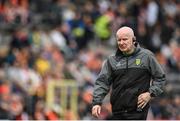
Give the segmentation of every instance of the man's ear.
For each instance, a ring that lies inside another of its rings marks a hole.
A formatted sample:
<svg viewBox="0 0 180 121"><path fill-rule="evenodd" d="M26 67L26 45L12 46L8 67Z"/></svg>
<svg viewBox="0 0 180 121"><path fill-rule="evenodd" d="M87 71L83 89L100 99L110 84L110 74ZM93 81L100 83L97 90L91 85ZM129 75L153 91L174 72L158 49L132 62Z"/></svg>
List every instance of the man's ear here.
<svg viewBox="0 0 180 121"><path fill-rule="evenodd" d="M135 36L132 38L134 43L135 41L136 43L136 37Z"/></svg>
<svg viewBox="0 0 180 121"><path fill-rule="evenodd" d="M133 39L133 43L137 48L138 43L135 36L131 39Z"/></svg>

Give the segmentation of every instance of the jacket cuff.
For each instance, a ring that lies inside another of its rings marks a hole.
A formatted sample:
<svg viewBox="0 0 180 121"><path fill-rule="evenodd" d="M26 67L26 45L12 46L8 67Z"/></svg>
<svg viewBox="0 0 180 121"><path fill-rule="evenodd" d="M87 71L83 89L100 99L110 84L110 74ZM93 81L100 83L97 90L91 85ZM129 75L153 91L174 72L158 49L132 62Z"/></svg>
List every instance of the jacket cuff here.
<svg viewBox="0 0 180 121"><path fill-rule="evenodd" d="M100 102L94 102L93 101L92 106L98 105L102 105L102 103Z"/></svg>

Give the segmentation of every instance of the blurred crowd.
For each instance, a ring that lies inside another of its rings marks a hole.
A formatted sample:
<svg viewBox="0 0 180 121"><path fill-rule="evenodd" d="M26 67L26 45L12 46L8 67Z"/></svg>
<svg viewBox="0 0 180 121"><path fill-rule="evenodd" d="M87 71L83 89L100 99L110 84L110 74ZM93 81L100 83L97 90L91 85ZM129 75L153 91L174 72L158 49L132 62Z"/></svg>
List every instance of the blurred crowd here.
<svg viewBox="0 0 180 121"><path fill-rule="evenodd" d="M73 119L90 120L95 118L91 116L91 105L93 86L101 67L103 60L117 49L115 35L116 30L120 27L125 25L134 28L138 43L143 47L150 49L155 55L165 70L167 81L164 94L157 98L151 101L151 107L149 111L148 119L169 120L180 120L180 31L180 0L0 0L0 119L25 120L44 120ZM69 79L73 80L77 83L78 93L78 100L77 104L78 110L76 115L71 112L71 107L62 110L67 113L63 116L56 107L48 107L46 102L48 83L51 81L57 81L57 83L64 83ZM109 103L109 95L104 99L102 113L99 119L108 119L111 115L111 106Z"/></svg>

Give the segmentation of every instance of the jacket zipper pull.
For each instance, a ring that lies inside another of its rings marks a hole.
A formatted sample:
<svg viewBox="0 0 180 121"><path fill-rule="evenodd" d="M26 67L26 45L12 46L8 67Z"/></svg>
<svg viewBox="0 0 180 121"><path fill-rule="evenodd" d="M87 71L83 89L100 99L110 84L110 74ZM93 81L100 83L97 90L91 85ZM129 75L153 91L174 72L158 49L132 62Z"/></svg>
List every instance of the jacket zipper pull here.
<svg viewBox="0 0 180 121"><path fill-rule="evenodd" d="M128 57L126 57L126 73L128 70Z"/></svg>

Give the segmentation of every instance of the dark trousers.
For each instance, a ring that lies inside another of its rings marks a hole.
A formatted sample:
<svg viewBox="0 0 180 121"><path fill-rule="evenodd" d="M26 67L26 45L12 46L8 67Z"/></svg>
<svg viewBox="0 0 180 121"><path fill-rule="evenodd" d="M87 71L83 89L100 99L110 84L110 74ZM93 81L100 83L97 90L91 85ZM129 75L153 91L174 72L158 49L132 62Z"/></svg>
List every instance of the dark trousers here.
<svg viewBox="0 0 180 121"><path fill-rule="evenodd" d="M147 118L147 116L148 110L145 110L141 111L137 111L123 112L115 114L112 115L111 120L146 120Z"/></svg>

